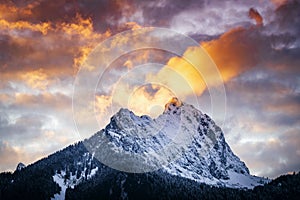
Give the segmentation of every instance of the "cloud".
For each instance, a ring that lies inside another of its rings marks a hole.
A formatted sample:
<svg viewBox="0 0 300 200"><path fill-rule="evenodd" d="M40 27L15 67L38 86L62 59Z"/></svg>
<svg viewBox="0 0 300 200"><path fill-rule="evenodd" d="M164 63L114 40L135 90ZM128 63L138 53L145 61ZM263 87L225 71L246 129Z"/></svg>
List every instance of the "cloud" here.
<svg viewBox="0 0 300 200"><path fill-rule="evenodd" d="M4 59L1 60L1 72L15 71L38 70L42 68L48 75L62 73L66 75L70 75L74 74L81 64L83 60L95 45L95 41L99 42L110 35L109 31L102 34L98 33L93 30L91 19L84 19L77 14L72 23L65 23L65 22L54 24L49 22L35 24L23 21L13 22L2 20L0 21L5 24L5 26L1 26L0 35L3 39L0 41L2 44L0 50Z"/></svg>
<svg viewBox="0 0 300 200"><path fill-rule="evenodd" d="M16 162L17 162L23 159L21 158L24 157L24 152L22 152L17 148L15 148L11 146L7 142L0 140L0 157L1 161L0 170L3 171L11 170L16 168Z"/></svg>
<svg viewBox="0 0 300 200"><path fill-rule="evenodd" d="M201 43L201 46L188 48L184 53L184 56L189 60L186 60L180 57L172 57L167 63L165 73L164 68L156 75L160 80L164 80L165 84L170 85L177 85L178 94L184 97L191 94L201 95L208 85L215 85L222 84L220 77L221 74L222 80L226 82L239 75L255 67L262 62L265 52L271 50L270 44L265 35L261 34L261 29L253 27L245 28L240 27L230 30L219 37L213 40ZM208 57L204 51L205 49L212 59L213 60L208 59ZM187 84L183 84L177 78L184 80ZM214 73L213 69L217 69L220 73ZM216 66L212 65L212 60L215 62Z"/></svg>
<svg viewBox="0 0 300 200"><path fill-rule="evenodd" d="M252 173L259 175L268 176L273 178L280 174L298 170L300 164L295 160L299 160L298 154L300 141L296 138L299 131L299 123L300 119L299 110L300 106L299 97L299 93L293 89L300 84L296 82L297 78L296 74L286 77L290 81L283 81L281 71L275 71L270 72L268 66L262 69L257 67L252 69L229 81L225 84L227 93L227 119L225 125L224 132L227 140L233 149L249 167ZM289 137L292 133L293 139Z"/></svg>
<svg viewBox="0 0 300 200"><path fill-rule="evenodd" d="M278 176L278 174L284 174L288 172L298 171L300 167L300 149L299 147L300 141L298 133L299 133L299 129L291 131L287 131L281 136L277 138L275 137L265 141L266 142L250 142L240 143L236 145L242 159L246 160L246 164L250 167L251 171L258 175L263 176L267 176L271 178L274 178Z"/></svg>
<svg viewBox="0 0 300 200"><path fill-rule="evenodd" d="M278 97L273 104L270 104L266 107L272 112L281 111L285 111L287 114L296 115L300 113L299 111L300 107L299 108L300 102L300 93L296 92L293 92L293 89L288 90L288 88L286 88L286 93L282 93L279 97L279 94Z"/></svg>
<svg viewBox="0 0 300 200"><path fill-rule="evenodd" d="M250 8L249 11L249 16L250 18L255 20L257 25L263 25L263 19L259 12L254 8Z"/></svg>
<svg viewBox="0 0 300 200"><path fill-rule="evenodd" d="M275 31L279 33L285 34L289 33L291 35L296 37L298 39L294 42L297 43L292 46L297 46L299 47L300 44L298 34L299 36L300 28L299 29L300 21L300 13L296 10L299 10L300 6L300 3L297 1L289 1L276 9L276 17L274 21L274 25L273 26Z"/></svg>
<svg viewBox="0 0 300 200"><path fill-rule="evenodd" d="M268 44L265 40L264 36L259 34L259 29L254 29L236 28L227 32L222 35L217 39L210 41L200 43L203 47L208 53L212 58L221 72L222 76L225 81L234 77L256 66L262 58L264 52L270 50Z"/></svg>
<svg viewBox="0 0 300 200"><path fill-rule="evenodd" d="M40 146L33 143L27 148L25 147L16 146L7 141L3 140L0 140L0 157L1 161L0 170L3 171L14 171L16 168L18 163L21 162L27 165L32 163L42 158L46 155L52 153L58 149L64 147L54 142L51 143L51 148L49 148L49 140L48 143L44 141L39 141L44 148L40 148ZM47 139L49 138L48 136Z"/></svg>
<svg viewBox="0 0 300 200"><path fill-rule="evenodd" d="M233 2L229 1L201 1L197 4L198 1L189 1L191 6L179 12L172 18L171 22L170 27L182 33L190 35L208 35L212 36L219 35L230 30L231 29L240 26L245 27L249 27L251 24L250 20L247 15L249 8L254 7L258 7L263 10L263 14L267 13L269 14L272 7L271 3L267 1L262 2L254 1L246 1L234 1L234 8L232 5ZM193 4L190 2L195 2Z"/></svg>
<svg viewBox="0 0 300 200"><path fill-rule="evenodd" d="M275 6L276 5L278 7L279 7L287 3L289 1L287 0L271 0L272 4L273 2Z"/></svg>
<svg viewBox="0 0 300 200"><path fill-rule="evenodd" d="M299 110L300 106L299 97L299 66L299 25L299 14L296 10L300 4L294 1L284 4L277 8L272 17L273 21L267 21L264 26L241 27L233 29L210 41L202 42L205 48L212 57L219 69L225 81L225 85L227 93L227 117L224 130L227 141L240 158L245 161L251 172L257 175L268 176L273 178L281 174L299 170L299 130ZM202 107L207 107L205 102L209 101L209 95L208 91L204 91L202 97L206 99Z"/></svg>
<svg viewBox="0 0 300 200"><path fill-rule="evenodd" d="M163 107L170 99L174 95L173 91L168 90L170 89L162 85L156 84L147 84L143 86L136 89L135 90L129 99L129 109L134 110L137 112L135 113L139 115L143 115L145 114L150 116L154 118L158 117L159 115L163 113L164 107Z"/></svg>
<svg viewBox="0 0 300 200"><path fill-rule="evenodd" d="M167 63L165 67L163 67L154 77L151 73L148 77L149 80L153 80L157 82L161 82L169 88L173 88L176 95L181 99L188 95L193 94L197 94L199 95L205 90L206 86L204 81L196 67L198 67L201 63L201 57L205 57L201 48L197 47L191 47L185 51L184 56L188 58L188 61L182 57L172 57Z"/></svg>
<svg viewBox="0 0 300 200"><path fill-rule="evenodd" d="M282 82L281 72L274 71L271 73L268 68L266 69L261 69L255 68L226 83L228 110L230 112L235 112L239 113L236 117L240 119L246 118L246 116L253 119L254 123L261 123L271 127L279 129L293 124L296 125L299 120L299 109L300 105L299 98L299 93L293 89L299 84L294 80L298 80L296 75L287 77L291 83ZM230 111L230 109L237 109L234 111ZM236 104L240 107L235 108ZM247 119L242 120L247 122Z"/></svg>

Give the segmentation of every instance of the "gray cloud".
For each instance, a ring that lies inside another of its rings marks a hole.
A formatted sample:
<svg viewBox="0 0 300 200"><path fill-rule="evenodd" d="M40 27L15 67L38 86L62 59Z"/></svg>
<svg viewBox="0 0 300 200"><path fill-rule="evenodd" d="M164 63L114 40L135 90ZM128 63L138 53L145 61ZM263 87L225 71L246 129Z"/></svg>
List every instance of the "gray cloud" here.
<svg viewBox="0 0 300 200"><path fill-rule="evenodd" d="M30 93L26 94L21 93L17 97L13 95L10 97L0 98L0 142L2 146L0 149L0 157L1 161L0 170L13 170L19 161L28 164L65 146L79 139L74 129L71 106L71 98L62 94L41 93L36 95ZM10 98L9 102L5 101L8 98Z"/></svg>
<svg viewBox="0 0 300 200"><path fill-rule="evenodd" d="M278 176L278 174L283 174L289 172L298 171L300 167L300 146L299 129L291 131L286 131L282 136L277 139L271 139L265 142L248 142L237 145L237 149L239 150L241 157L245 159L248 166L253 170L257 171L257 174L274 178Z"/></svg>
<svg viewBox="0 0 300 200"><path fill-rule="evenodd" d="M44 123L50 120L45 116L39 114L37 115L30 114L32 115L23 115L18 117L13 121L15 122L11 122L12 120L5 119L6 123L1 124L0 130L1 136L2 139L7 140L12 140L24 143L26 143L34 138L40 137L42 132L41 129Z"/></svg>
<svg viewBox="0 0 300 200"><path fill-rule="evenodd" d="M19 152L15 149L11 147L8 143L1 140L0 141L0 158L1 162L0 169L2 171L7 170L11 170L16 168L17 160L21 160L22 154L23 153Z"/></svg>

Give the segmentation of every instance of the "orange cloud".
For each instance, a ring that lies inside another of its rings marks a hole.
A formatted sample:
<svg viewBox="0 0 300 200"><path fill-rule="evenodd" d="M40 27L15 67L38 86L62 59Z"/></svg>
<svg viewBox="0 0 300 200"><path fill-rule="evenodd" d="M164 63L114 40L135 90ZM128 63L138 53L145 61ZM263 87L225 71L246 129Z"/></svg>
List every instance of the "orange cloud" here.
<svg viewBox="0 0 300 200"><path fill-rule="evenodd" d="M0 22L0 28L1 32L4 31L8 33L8 31L14 30L14 29L18 30L22 30L27 29L31 31L37 32L41 32L44 35L48 34L47 33L51 28L51 24L48 22L46 22L38 24L32 24L26 21L24 21L10 22L4 19L1 19Z"/></svg>
<svg viewBox="0 0 300 200"><path fill-rule="evenodd" d="M163 113L164 107L163 107L170 99L174 94L170 89L163 86L164 85L152 84L147 84L142 86L134 88L134 89L130 94L128 98L128 105L127 107L135 112L135 114L140 115L148 115L152 117L156 117L161 114Z"/></svg>
<svg viewBox="0 0 300 200"><path fill-rule="evenodd" d="M84 44L79 47L79 51L74 55L74 64L76 69L77 69L81 66L88 55L98 43L104 39L112 35L111 34L110 30L108 30L102 34L94 31L93 24L91 18L85 18L87 19L82 18L78 13L73 23L62 23L58 25L57 26L57 31L61 31L65 34L72 40L72 38L77 37L78 37L79 41Z"/></svg>
<svg viewBox="0 0 300 200"><path fill-rule="evenodd" d="M93 27L92 19L88 18L84 18L78 14L71 22L45 22L33 23L21 20L11 21L0 18L0 34L5 36L8 39L2 41L0 51L4 59L1 60L1 79L4 80L8 79L12 80L16 80L20 79L30 86L35 89L46 89L47 83L47 78L62 76L69 76L75 74L93 48L100 42L111 35L109 30L103 33L96 32ZM14 11L18 11L22 8L10 7L8 8ZM0 11L7 7L0 5ZM15 59L8 59L13 56Z"/></svg>
<svg viewBox="0 0 300 200"><path fill-rule="evenodd" d="M199 52L201 56L201 52L202 49L197 47L189 47L184 54L188 59L189 60L186 60L181 57L174 57L169 60L167 64L177 75L172 75L168 73L164 74L165 80L169 79L168 80L169 82L173 82L174 85L176 81L180 81L175 85L183 90L180 92L187 92L192 89L194 93L198 94L198 95L202 93L206 86L199 71L189 62L191 61L194 63L201 64L201 57L202 56L197 57ZM182 79L182 80L187 82L189 84L185 84L186 87L182 87L185 86L179 82L183 82L177 79ZM163 74L163 71L159 72Z"/></svg>
<svg viewBox="0 0 300 200"><path fill-rule="evenodd" d="M210 41L201 43L202 46L212 58L216 64L222 76L224 81L228 81L228 80L253 67L258 63L259 57L259 52L264 51L264 49L258 45L265 43L259 38L255 37L255 33L243 28L237 28L229 31L223 34L220 38Z"/></svg>
<svg viewBox="0 0 300 200"><path fill-rule="evenodd" d="M127 55L124 55L122 59L119 61L127 59L124 62L123 66L126 66L129 70L136 66L147 63L150 59L150 55L152 50L150 49L145 49L147 50L142 50L136 51Z"/></svg>
<svg viewBox="0 0 300 200"><path fill-rule="evenodd" d="M271 0L272 3L278 7L282 5L287 3L289 1L287 0Z"/></svg>
<svg viewBox="0 0 300 200"><path fill-rule="evenodd" d="M38 89L43 90L47 89L47 87L49 83L47 79L48 79L48 75L45 73L44 73L42 69L38 69L40 70L30 71L32 72L27 72L23 74L21 74L21 78L27 83L27 85L34 89Z"/></svg>
<svg viewBox="0 0 300 200"><path fill-rule="evenodd" d="M75 35L79 35L85 38L91 37L95 37L95 33L93 29L93 24L91 18L85 18L87 19L82 18L78 13L75 18L73 23L67 23L63 22L63 23L57 25L57 29L60 31L62 31L68 35L71 36Z"/></svg>
<svg viewBox="0 0 300 200"><path fill-rule="evenodd" d="M0 19L13 20L14 20L19 16L28 16L32 15L32 11L31 10L34 4L30 4L27 6L23 8L17 8L16 6L12 5L4 4L0 4Z"/></svg>
<svg viewBox="0 0 300 200"><path fill-rule="evenodd" d="M184 100L189 95L201 95L205 88L217 86L225 82L254 67L260 60L261 53L267 50L264 44L263 37L257 37L257 30L252 28L248 29L242 28L235 28L225 33L218 38L217 39L201 43L201 46L189 47L184 53L182 57L172 57L162 69L155 75L149 73L147 81L154 80L157 82L162 81L168 88L174 88L175 95Z"/></svg>
<svg viewBox="0 0 300 200"><path fill-rule="evenodd" d="M107 110L111 104L112 99L111 96L101 95L96 95L95 98L95 110L99 115L99 113L103 113L107 111Z"/></svg>
<svg viewBox="0 0 300 200"><path fill-rule="evenodd" d="M138 115L148 115L152 117L156 117L163 112L164 108L163 106L170 100L170 98L174 96L174 92L167 88L162 85L157 84L153 83L146 84L139 86L131 86L125 83L121 83L117 85L116 84L114 92L110 95L95 95L95 113L99 122L102 127L109 121L102 121L107 119L107 115L111 115L118 111L119 108L124 107L129 109L133 111Z"/></svg>
<svg viewBox="0 0 300 200"><path fill-rule="evenodd" d="M127 22L125 23L123 28L128 29L134 30L137 29L141 28L142 26L141 27L138 23L134 22Z"/></svg>
<svg viewBox="0 0 300 200"><path fill-rule="evenodd" d="M249 12L249 16L250 18L255 20L257 25L263 25L263 19L259 12L255 9L254 8L250 8Z"/></svg>
<svg viewBox="0 0 300 200"><path fill-rule="evenodd" d="M162 69L156 74L149 74L146 80L163 83L167 87L173 90L175 95L180 99L183 100L190 95L194 95L199 96L206 89L208 85L213 87L222 84L222 80L215 65L207 54L201 46L196 46L187 48L182 57L172 57Z"/></svg>

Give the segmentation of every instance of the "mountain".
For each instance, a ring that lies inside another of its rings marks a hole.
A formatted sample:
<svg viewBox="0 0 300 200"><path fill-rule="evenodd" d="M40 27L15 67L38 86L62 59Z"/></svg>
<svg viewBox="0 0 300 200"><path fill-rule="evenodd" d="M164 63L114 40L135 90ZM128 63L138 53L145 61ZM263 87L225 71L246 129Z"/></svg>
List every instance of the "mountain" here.
<svg viewBox="0 0 300 200"><path fill-rule="evenodd" d="M263 184L266 180L259 177L251 176L247 167L232 151L226 142L222 131L208 115L202 113L191 105L183 103L176 98L173 98L166 104L164 113L154 120L147 116L137 116L132 112L127 109L122 109L112 117L110 122L104 129L97 133L88 140L84 142L92 154L108 165L120 170L130 172L144 172L162 168L166 172L170 174L213 185L232 187L243 187L252 188L257 185Z"/></svg>
<svg viewBox="0 0 300 200"><path fill-rule="evenodd" d="M145 116L137 116L127 109L121 108L111 119L107 126L89 138L68 147L34 163L26 167L22 167L13 173L0 173L0 199L65 199L96 199L100 197L114 199L128 199L142 198L157 199L158 195L160 199L187 198L196 199L206 194L214 196L225 193L228 198L243 193L249 189L270 182L266 179L250 175L247 166L232 151L226 142L222 131L208 115L202 113L191 105L181 102L175 97L166 104L164 112L155 119Z"/></svg>
<svg viewBox="0 0 300 200"><path fill-rule="evenodd" d="M20 171L22 169L26 167L26 165L22 163L19 163L16 168L16 171Z"/></svg>

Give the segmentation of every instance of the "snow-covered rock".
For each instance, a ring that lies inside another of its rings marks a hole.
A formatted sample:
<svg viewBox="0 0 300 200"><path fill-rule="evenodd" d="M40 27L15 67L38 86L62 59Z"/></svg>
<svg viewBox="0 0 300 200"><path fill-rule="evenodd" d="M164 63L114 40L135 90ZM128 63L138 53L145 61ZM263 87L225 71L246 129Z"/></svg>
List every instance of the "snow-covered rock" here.
<svg viewBox="0 0 300 200"><path fill-rule="evenodd" d="M214 185L230 187L241 187L252 188L257 185L263 184L266 180L262 178L250 175L247 167L232 151L226 142L222 131L208 115L202 113L191 105L182 102L176 98L172 98L165 106L165 111L158 118L153 119L148 116L136 116L133 112L123 108L112 117L110 123L103 129L89 139L85 143L89 150L93 152L100 161L109 166L118 169L129 172L142 172L160 169L171 174L191 179L196 181Z"/></svg>

